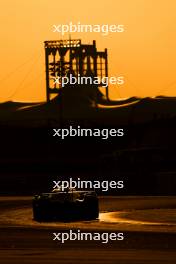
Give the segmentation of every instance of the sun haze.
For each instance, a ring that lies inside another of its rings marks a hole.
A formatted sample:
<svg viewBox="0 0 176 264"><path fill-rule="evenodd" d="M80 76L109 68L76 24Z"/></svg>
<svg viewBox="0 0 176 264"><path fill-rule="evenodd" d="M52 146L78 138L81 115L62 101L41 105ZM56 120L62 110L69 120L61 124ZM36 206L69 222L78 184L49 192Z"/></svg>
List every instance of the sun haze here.
<svg viewBox="0 0 176 264"><path fill-rule="evenodd" d="M92 43L93 38L96 40L98 50L108 49L109 67L109 76L115 76L120 75L125 77L125 84L119 87L114 85L110 87L110 94L111 98L121 98L133 96L155 96L159 95L176 96L176 76L175 72L176 52L176 18L175 14L176 8L176 4L175 0L132 0L120 0L98 1L90 0L86 3L80 0L71 1L45 0L33 0L29 1L17 0L15 1L7 0L1 2L0 18L1 26L1 44L0 55L1 59L0 70L0 102L11 100L18 101L42 101L46 100L45 87L45 63L43 42L46 40L65 39L69 38L69 34L62 35L58 33L53 33L53 25L73 23L90 24L117 24L124 25L125 31L122 33L109 33L106 37L99 33L72 33L71 38L81 38L83 43Z"/></svg>

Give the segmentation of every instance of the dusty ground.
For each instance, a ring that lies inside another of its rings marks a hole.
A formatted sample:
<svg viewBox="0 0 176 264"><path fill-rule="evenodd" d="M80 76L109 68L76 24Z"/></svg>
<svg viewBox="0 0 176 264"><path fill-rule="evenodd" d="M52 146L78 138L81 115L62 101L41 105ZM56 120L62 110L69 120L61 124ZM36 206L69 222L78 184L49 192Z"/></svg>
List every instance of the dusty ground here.
<svg viewBox="0 0 176 264"><path fill-rule="evenodd" d="M164 263L176 263L176 208L176 197L131 197L100 197L100 219L95 221L68 223L37 223L32 220L31 201L31 197L1 197L0 202L0 251L1 263L98 263L104 263L141 264L149 263L153 264ZM79 229L85 232L123 232L125 237L124 241L114 241L104 244L99 241L66 241L63 245L58 241L53 241L53 232L64 232L70 229L76 230Z"/></svg>

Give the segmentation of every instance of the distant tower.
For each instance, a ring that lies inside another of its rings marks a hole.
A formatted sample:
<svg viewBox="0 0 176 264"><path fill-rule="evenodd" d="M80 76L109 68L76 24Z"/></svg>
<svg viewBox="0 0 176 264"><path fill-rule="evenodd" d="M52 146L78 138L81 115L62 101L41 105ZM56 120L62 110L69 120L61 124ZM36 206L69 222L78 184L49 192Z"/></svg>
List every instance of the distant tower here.
<svg viewBox="0 0 176 264"><path fill-rule="evenodd" d="M46 89L47 101L49 102L52 97L59 94L59 90L63 85L60 83L55 83L54 80L55 77L63 77L68 75L69 73L76 77L79 75L81 77L83 76L100 77L101 80L104 77L108 77L108 70L107 49L102 52L98 52L96 46L96 42L94 39L93 44L86 45L82 44L80 39L74 40L69 40L47 41L44 42L45 46L45 53L46 75ZM108 100L108 87L106 87L106 96ZM97 86L102 87L102 82Z"/></svg>

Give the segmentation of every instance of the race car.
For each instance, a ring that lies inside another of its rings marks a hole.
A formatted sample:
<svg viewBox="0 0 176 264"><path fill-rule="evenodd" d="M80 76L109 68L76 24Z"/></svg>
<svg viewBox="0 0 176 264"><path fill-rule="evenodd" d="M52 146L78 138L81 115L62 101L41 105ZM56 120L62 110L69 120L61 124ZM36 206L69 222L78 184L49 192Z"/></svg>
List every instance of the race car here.
<svg viewBox="0 0 176 264"><path fill-rule="evenodd" d="M99 209L98 198L95 191L79 190L69 188L63 191L62 188L56 188L52 190L52 192L47 193L43 193L34 196L32 201L33 209L33 219L37 221L52 221L59 220L63 221L82 220L91 220L99 218Z"/></svg>

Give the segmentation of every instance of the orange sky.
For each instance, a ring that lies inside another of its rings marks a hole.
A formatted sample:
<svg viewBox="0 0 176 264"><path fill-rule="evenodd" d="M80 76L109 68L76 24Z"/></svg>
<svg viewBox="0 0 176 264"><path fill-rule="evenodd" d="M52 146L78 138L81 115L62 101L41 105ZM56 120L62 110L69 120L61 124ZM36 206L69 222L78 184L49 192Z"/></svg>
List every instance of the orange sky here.
<svg viewBox="0 0 176 264"><path fill-rule="evenodd" d="M109 75L114 76L121 75L125 76L125 85L118 87L113 85L110 89L111 97L116 98L126 97L135 95L140 96L149 96L162 95L176 96L176 73L175 69L176 57L176 0L110 0L106 1L94 0L84 1L78 0L74 1L42 0L32 0L28 1L20 0L1 0L0 19L1 46L0 53L1 62L0 67L0 101L14 100L15 101L40 101L45 100L45 76L43 40L60 39L59 33L53 33L53 24L66 24L71 21L75 23L80 22L83 24L121 24L125 25L125 33L112 33L107 36L103 36L98 33L76 33L72 34L72 38L81 38L82 42L90 43L96 38L98 50L104 50L107 46L109 57ZM64 37L68 38L68 34Z"/></svg>

